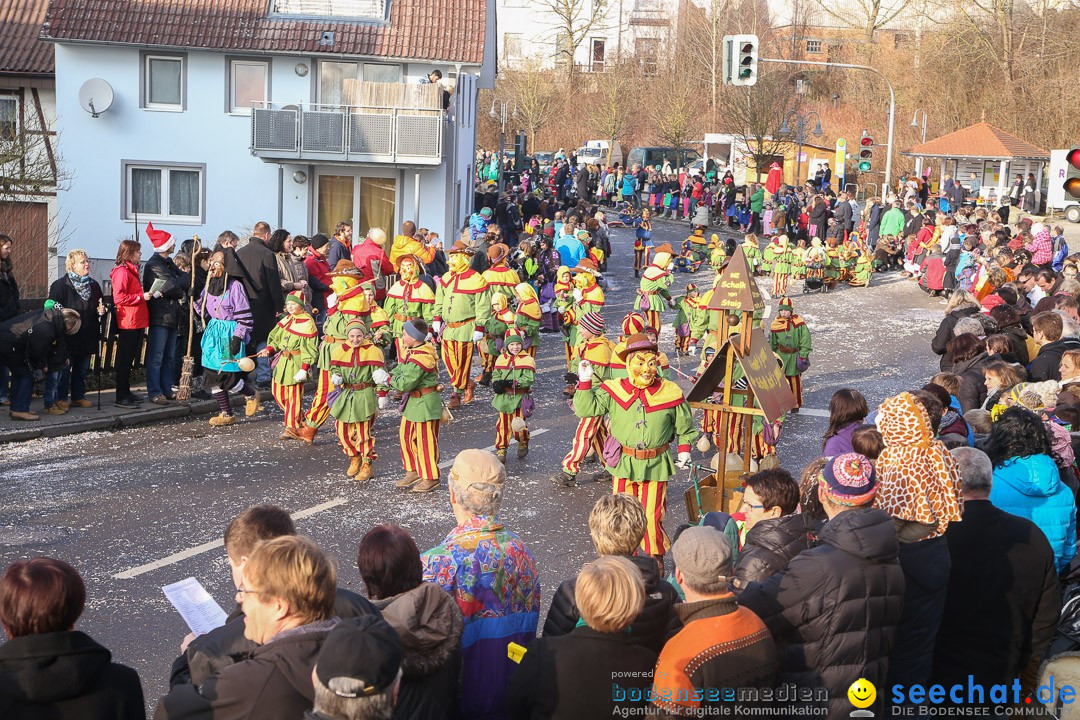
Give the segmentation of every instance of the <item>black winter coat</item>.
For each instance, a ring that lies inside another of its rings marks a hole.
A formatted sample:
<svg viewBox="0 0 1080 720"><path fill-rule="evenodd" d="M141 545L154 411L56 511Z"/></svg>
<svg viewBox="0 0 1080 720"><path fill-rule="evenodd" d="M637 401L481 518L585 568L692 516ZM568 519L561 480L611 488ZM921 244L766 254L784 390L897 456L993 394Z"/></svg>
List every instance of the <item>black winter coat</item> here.
<svg viewBox="0 0 1080 720"><path fill-rule="evenodd" d="M952 365L951 372L961 377L961 383L958 398L961 404L961 408L964 413L981 407L986 398L987 391L985 383L984 370L988 362L988 354L982 350L978 355L963 362Z"/></svg>
<svg viewBox="0 0 1080 720"><path fill-rule="evenodd" d="M11 270L10 263L0 260L0 322L3 322L19 314L20 310L20 293L16 279Z"/></svg>
<svg viewBox="0 0 1080 720"><path fill-rule="evenodd" d="M139 676L134 669L111 662L111 652L80 631L69 631L25 636L10 639L0 647L0 717L8 720L145 720L145 702Z"/></svg>
<svg viewBox="0 0 1080 720"><path fill-rule="evenodd" d="M101 317L96 310L103 297L102 287L94 280L90 281L90 298L83 301L66 273L51 284L49 298L65 308L77 310L81 317L81 326L79 332L64 339L68 353L72 356L83 356L94 355L98 353L101 334Z"/></svg>
<svg viewBox="0 0 1080 720"><path fill-rule="evenodd" d="M898 557L904 576L903 609L897 626L885 684L888 688L894 685L928 684L932 673L934 646L943 614L951 569L951 562L946 541L943 536L900 545Z"/></svg>
<svg viewBox="0 0 1080 720"><path fill-rule="evenodd" d="M834 216L840 226L845 229L849 229L854 223L853 213L850 203L845 201L837 204L835 211Z"/></svg>
<svg viewBox="0 0 1080 720"><path fill-rule="evenodd" d="M172 259L156 253L146 262L143 269L142 284L144 292L149 292L156 279L165 282L161 297L151 297L147 302L150 326L179 327L181 302L187 293L187 288L183 286L180 272Z"/></svg>
<svg viewBox="0 0 1080 720"><path fill-rule="evenodd" d="M867 223L868 239L872 241L877 240L880 234L880 225L884 210L880 204L876 204L870 208Z"/></svg>
<svg viewBox="0 0 1080 720"><path fill-rule="evenodd" d="M16 316L0 324L0 365L8 367L24 367L31 370L59 369L67 357L65 341L66 335L61 308L52 308L48 310L34 310Z"/></svg>
<svg viewBox="0 0 1080 720"><path fill-rule="evenodd" d="M647 689L652 683L651 675L657 660L655 652L638 644L626 633L605 634L587 627L579 627L569 634L557 637L542 637L531 644L521 663L509 680L506 694L508 717L512 720L580 720L612 717L614 710L647 707L647 702L614 701L615 685L624 691L629 688Z"/></svg>
<svg viewBox="0 0 1080 720"><path fill-rule="evenodd" d="M1028 367L1029 382L1039 382L1047 380L1060 380L1060 361L1065 350L1080 350L1080 340L1073 338L1062 338L1056 341L1041 346L1038 354Z"/></svg>
<svg viewBox="0 0 1080 720"><path fill-rule="evenodd" d="M964 305L954 310L943 318L935 335L931 342L931 350L941 357L939 367L941 371L948 371L953 363L946 357L948 343L952 340L954 328L960 318L976 316L982 311L979 307L974 305Z"/></svg>
<svg viewBox="0 0 1080 720"><path fill-rule="evenodd" d="M284 294L275 254L259 239L251 238L245 246L235 252L245 272L242 281L249 300L253 316L253 326L250 345L253 347L265 341L284 307ZM336 239L331 242L341 244ZM331 271L335 267L331 263Z"/></svg>
<svg viewBox="0 0 1080 720"><path fill-rule="evenodd" d="M1061 607L1061 594L1053 551L1044 534L1030 521L995 508L988 500L965 500L963 522L950 524L945 534L952 562L944 612L935 646L932 682L949 686L955 683L967 683L968 674L985 687L998 683L1007 684L1020 675L1032 656L1041 657L1054 635Z"/></svg>
<svg viewBox="0 0 1080 720"><path fill-rule="evenodd" d="M734 587L739 588L745 587L751 582L763 582L776 573L785 569L792 558L810 547L810 537L806 523L806 517L800 513L760 521L748 532L734 572Z"/></svg>
<svg viewBox="0 0 1080 720"><path fill-rule="evenodd" d="M646 597L644 608L631 624L630 637L638 644L658 654L666 642L680 630L682 625L673 611L674 605L680 601L677 591L665 580L661 578L656 560L647 556L631 556L627 558L639 569L645 584ZM568 635L575 629L580 618L580 612L575 603L576 577L563 581L555 591L544 626L542 635L548 637Z"/></svg>
<svg viewBox="0 0 1080 720"><path fill-rule="evenodd" d="M752 583L739 594L739 603L762 618L776 641L780 666L777 683L793 682L799 687L829 689L831 718L847 718L851 708L846 691L860 676L883 688L896 628L901 615L904 589L904 574L898 562L898 542L892 519L880 509L860 507L842 512L823 526L816 547L797 555L784 570L763 583ZM879 693L876 711L880 713L884 693Z"/></svg>

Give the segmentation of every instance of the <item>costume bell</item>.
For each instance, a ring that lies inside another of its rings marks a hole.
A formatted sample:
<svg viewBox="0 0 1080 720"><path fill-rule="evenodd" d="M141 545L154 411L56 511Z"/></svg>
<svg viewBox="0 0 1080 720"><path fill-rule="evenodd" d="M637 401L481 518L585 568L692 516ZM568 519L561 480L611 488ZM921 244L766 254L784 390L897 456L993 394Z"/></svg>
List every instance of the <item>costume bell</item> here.
<svg viewBox="0 0 1080 720"><path fill-rule="evenodd" d="M375 386L387 380L383 351L367 338L368 330L362 321L352 320L346 328L347 342L336 345L331 350L329 368L332 389L328 398L331 416L335 419L337 436L344 453L351 460L346 475L365 482L374 476L373 461L377 458L372 427L377 405Z"/></svg>
<svg viewBox="0 0 1080 720"><path fill-rule="evenodd" d="M556 483L565 487L574 487L582 463L589 457L596 461L602 456L603 446L609 434L608 420L603 415L579 418L571 449L562 460L561 471L552 478ZM595 386L610 378L610 368L615 344L603 335L605 327L603 318L597 311L583 314L579 321L580 342L577 348L577 356L589 362L593 370L592 382ZM568 374L566 382L576 390L579 379L576 374Z"/></svg>
<svg viewBox="0 0 1080 720"><path fill-rule="evenodd" d="M448 407L455 409L472 401L475 384L470 376L475 344L484 340L484 328L491 311L488 286L481 274L469 268L470 249L459 239L448 252L449 271L440 278L436 293L433 327L435 334L441 337L442 355L453 388Z"/></svg>
<svg viewBox="0 0 1080 720"><path fill-rule="evenodd" d="M574 409L579 418L609 415L612 440L607 445L620 444L609 453L605 447L605 463L613 478L613 492L631 494L640 501L648 518L642 546L646 554L661 557L668 551L670 540L663 526L666 503L667 481L676 469L669 451L672 441L677 441L678 460L681 466L691 462L690 448L697 435L690 408L677 384L659 377L659 362L656 344L643 335L634 335L628 338L620 355L628 370L628 377L620 380L608 380L593 388L591 362L581 361L578 369L579 385L574 397Z"/></svg>
<svg viewBox="0 0 1080 720"><path fill-rule="evenodd" d="M211 257L207 284L194 307L206 323L201 342L201 363L206 370L204 381L221 412L208 421L211 426L232 426L235 422L229 392L242 392L247 398L245 414L250 417L259 411L258 393L252 384L244 380L244 372L237 363L245 358L245 351L254 324L250 305L241 280L244 272L233 250L216 251Z"/></svg>
<svg viewBox="0 0 1080 720"><path fill-rule="evenodd" d="M443 411L438 380L438 361L434 346L427 340L428 330L426 323L419 319L406 322L403 326L402 344L405 351L389 378L389 385L402 393L399 438L405 475L395 483L396 487L418 493L433 491L439 484L439 430Z"/></svg>
<svg viewBox="0 0 1080 720"><path fill-rule="evenodd" d="M502 351L503 345L503 339L508 328L514 326L515 314L509 307L508 296L501 291L492 291L491 296L491 314L485 325L485 339L478 344L478 350L483 366L481 378L477 382L482 386L486 387L490 385L496 359Z"/></svg>
<svg viewBox="0 0 1080 720"><path fill-rule="evenodd" d="M673 279L670 270L674 254L671 245L665 243L655 249L651 263L643 272L639 283L638 298L638 309L646 313L650 326L658 331L661 327L661 312L672 303L669 289Z"/></svg>
<svg viewBox="0 0 1080 720"><path fill-rule="evenodd" d="M511 435L518 441L517 455L519 459L527 456L529 444L529 433L526 423L527 418L531 413L532 400L530 396L530 389L534 381L536 368L534 359L523 350L523 338L516 328L509 329L504 338L503 349L496 361L491 385L494 393L492 404L497 412L495 445L497 457L505 463Z"/></svg>
<svg viewBox="0 0 1080 720"><path fill-rule="evenodd" d="M513 324L522 338L524 351L535 359L537 353L542 313L535 289L530 283L518 283L512 290L517 303Z"/></svg>
<svg viewBox="0 0 1080 720"><path fill-rule="evenodd" d="M389 319L391 335L394 339L396 357L400 358L404 354L400 340L404 322L416 318L422 319L429 324L432 320L436 293L418 277L422 263L415 255L406 254L397 257L397 271L400 279L388 290L383 307Z"/></svg>
<svg viewBox="0 0 1080 720"><path fill-rule="evenodd" d="M311 405L305 417L303 427L298 430L300 438L311 445L318 430L330 415L327 399L330 392L330 351L346 341L346 327L352 322L358 320L367 324L371 308L360 284L361 274L350 260L340 260L331 274L331 293L327 298L327 316L323 325L323 336L318 352L318 373L316 391Z"/></svg>
<svg viewBox="0 0 1080 720"><path fill-rule="evenodd" d="M797 401L797 408L803 406L801 374L809 367L809 356L812 350L812 344L809 328L802 317L793 313L792 301L787 297L780 299L778 317L771 323L769 341L772 348L780 357L783 363L783 371Z"/></svg>
<svg viewBox="0 0 1080 720"><path fill-rule="evenodd" d="M285 314L272 329L267 340L267 347L258 355L272 358L271 363L273 397L284 413L284 430L280 439L291 439L304 440L299 431L302 425L302 410L304 387L311 366L316 362L318 354L318 331L313 319L305 310L303 297L291 292L285 299Z"/></svg>

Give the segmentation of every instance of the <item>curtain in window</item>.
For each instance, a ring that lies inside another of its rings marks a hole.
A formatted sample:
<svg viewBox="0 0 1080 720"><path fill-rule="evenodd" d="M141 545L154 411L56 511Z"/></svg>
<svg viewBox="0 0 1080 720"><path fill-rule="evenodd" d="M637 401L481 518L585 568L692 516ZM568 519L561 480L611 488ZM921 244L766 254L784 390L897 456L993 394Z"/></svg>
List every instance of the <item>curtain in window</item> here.
<svg viewBox="0 0 1080 720"><path fill-rule="evenodd" d="M169 215L198 217L200 213L200 184L198 171L171 170L169 180Z"/></svg>
<svg viewBox="0 0 1080 720"><path fill-rule="evenodd" d="M256 103L260 103L266 100L266 84L267 65L262 63L253 63L233 62L233 110L245 110L255 107Z"/></svg>
<svg viewBox="0 0 1080 720"><path fill-rule="evenodd" d="M354 187L354 178L350 176L342 176L320 175L318 182L318 231L328 236L332 236L337 223L341 221L351 221L353 213Z"/></svg>
<svg viewBox="0 0 1080 720"><path fill-rule="evenodd" d="M133 213L157 215L161 213L161 171L156 169L134 168L131 171L131 209Z"/></svg>
<svg viewBox="0 0 1080 720"><path fill-rule="evenodd" d="M178 59L164 59L150 58L149 63L149 102L153 104L161 104L180 105L182 101L181 84L181 76L182 62Z"/></svg>
<svg viewBox="0 0 1080 720"><path fill-rule="evenodd" d="M373 178L365 177L360 179L360 212L359 225L356 229L358 235L362 232L366 234L371 227L382 227L392 238L395 228L396 180L388 178Z"/></svg>
<svg viewBox="0 0 1080 720"><path fill-rule="evenodd" d="M325 106L341 106L346 104L344 97L344 80L349 79L356 80L358 69L358 63L332 62L325 61L320 64L320 91L319 102Z"/></svg>

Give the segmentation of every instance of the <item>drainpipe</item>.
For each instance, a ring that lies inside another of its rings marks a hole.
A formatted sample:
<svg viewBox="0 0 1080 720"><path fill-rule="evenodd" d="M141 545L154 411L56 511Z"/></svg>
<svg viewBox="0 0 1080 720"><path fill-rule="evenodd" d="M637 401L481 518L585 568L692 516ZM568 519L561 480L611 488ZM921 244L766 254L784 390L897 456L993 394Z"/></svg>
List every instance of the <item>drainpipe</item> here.
<svg viewBox="0 0 1080 720"><path fill-rule="evenodd" d="M279 164L278 169L278 192L277 215L277 228L283 227L283 204L284 206L283 197L284 169L284 164Z"/></svg>

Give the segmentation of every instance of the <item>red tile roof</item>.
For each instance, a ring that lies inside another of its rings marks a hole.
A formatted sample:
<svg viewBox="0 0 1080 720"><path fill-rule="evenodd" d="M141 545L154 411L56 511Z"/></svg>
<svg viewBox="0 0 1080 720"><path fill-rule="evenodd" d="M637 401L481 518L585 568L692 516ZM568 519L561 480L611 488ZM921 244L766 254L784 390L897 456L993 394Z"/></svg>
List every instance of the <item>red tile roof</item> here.
<svg viewBox="0 0 1080 720"><path fill-rule="evenodd" d="M984 122L976 124L932 140L902 152L906 155L927 157L1007 159L1015 158L1036 159L1049 159L1050 155L1049 151L1027 142L1001 129Z"/></svg>
<svg viewBox="0 0 1080 720"><path fill-rule="evenodd" d="M388 57L480 65L483 61L486 7L486 0L391 0L389 23L349 22L334 18L323 21L268 18L269 0L52 0L43 36L59 41L86 41L116 44L237 51L303 53L316 55ZM324 47L318 44L323 31L334 31L335 45Z"/></svg>
<svg viewBox="0 0 1080 720"><path fill-rule="evenodd" d="M48 0L3 0L0 4L0 74L17 74L52 75L54 71L54 55L53 48L50 44L39 39L40 30L49 4Z"/></svg>

